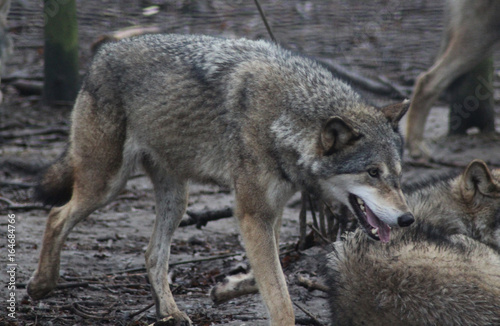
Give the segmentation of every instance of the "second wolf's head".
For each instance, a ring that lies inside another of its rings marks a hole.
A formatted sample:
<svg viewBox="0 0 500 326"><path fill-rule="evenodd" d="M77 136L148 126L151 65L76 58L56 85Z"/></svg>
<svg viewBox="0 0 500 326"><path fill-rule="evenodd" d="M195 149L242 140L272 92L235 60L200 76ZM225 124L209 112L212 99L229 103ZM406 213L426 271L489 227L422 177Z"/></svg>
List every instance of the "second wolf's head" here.
<svg viewBox="0 0 500 326"><path fill-rule="evenodd" d="M367 234L374 239L386 242L390 240L390 228L396 226L405 227L411 225L414 221L413 215L408 207L400 186L400 182L402 170L401 161L403 141L398 129L398 123L408 109L409 101L404 102L379 109L362 106L356 110L352 110L352 116L330 117L323 127L320 137L318 151L321 157L313 166L313 171L316 175L321 197L328 201L337 199L347 206L356 216L360 224Z"/></svg>
<svg viewBox="0 0 500 326"><path fill-rule="evenodd" d="M480 160L473 160L460 175L446 175L404 186L403 189L410 207L420 223L424 223L446 230L446 234L462 234L480 241L500 251L500 169L489 170L486 164Z"/></svg>

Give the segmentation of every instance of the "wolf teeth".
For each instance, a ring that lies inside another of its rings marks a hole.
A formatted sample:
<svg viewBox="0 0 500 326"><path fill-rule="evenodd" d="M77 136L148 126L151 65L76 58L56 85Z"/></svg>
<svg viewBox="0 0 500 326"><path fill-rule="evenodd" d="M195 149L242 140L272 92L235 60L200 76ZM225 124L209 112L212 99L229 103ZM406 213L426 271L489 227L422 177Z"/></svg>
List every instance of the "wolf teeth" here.
<svg viewBox="0 0 500 326"><path fill-rule="evenodd" d="M372 234L377 235L378 235L378 228L374 228L371 230Z"/></svg>
<svg viewBox="0 0 500 326"><path fill-rule="evenodd" d="M363 201L358 197L357 200L358 205L359 205L363 212L364 210L365 212L365 206Z"/></svg>

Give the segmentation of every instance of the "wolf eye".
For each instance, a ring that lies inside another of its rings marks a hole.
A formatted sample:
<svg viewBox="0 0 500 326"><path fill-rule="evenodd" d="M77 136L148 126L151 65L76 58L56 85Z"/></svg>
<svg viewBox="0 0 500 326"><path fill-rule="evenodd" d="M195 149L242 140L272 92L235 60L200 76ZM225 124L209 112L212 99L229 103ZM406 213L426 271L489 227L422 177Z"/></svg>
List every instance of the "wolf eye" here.
<svg viewBox="0 0 500 326"><path fill-rule="evenodd" d="M368 174L372 177L374 178L378 178L380 176L380 172L378 168L372 168L368 170Z"/></svg>

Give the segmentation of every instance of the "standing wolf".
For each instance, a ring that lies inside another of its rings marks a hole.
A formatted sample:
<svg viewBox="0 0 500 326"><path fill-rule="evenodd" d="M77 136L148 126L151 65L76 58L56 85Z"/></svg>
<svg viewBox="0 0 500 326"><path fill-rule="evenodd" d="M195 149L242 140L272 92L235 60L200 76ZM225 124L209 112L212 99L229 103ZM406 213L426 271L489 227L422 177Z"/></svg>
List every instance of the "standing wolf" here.
<svg viewBox="0 0 500 326"><path fill-rule="evenodd" d="M236 214L247 252L259 290L270 315L272 325L294 325L294 314L278 255L278 236L283 207L292 194L299 189L315 190L325 200L339 199L352 209L373 238L389 241L391 226L408 226L414 221L400 189L402 139L397 124L408 108L407 102L378 109L366 105L354 91L316 63L263 41L227 40L204 36L148 35L105 45L94 58L74 106L69 146L65 154L45 172L38 189L39 198L50 204L63 205L52 209L47 222L38 266L28 286L28 293L34 298L44 297L56 286L63 242L72 228L91 213L112 200L123 187L135 165L141 164L151 179L155 190L157 217L146 255L146 263L158 318L171 317L180 325L191 324L189 318L176 306L168 284L168 260L173 233L185 212L188 180L216 183L233 186L236 198Z"/></svg>
<svg viewBox="0 0 500 326"><path fill-rule="evenodd" d="M446 325L477 326L500 325L500 170L489 171L484 162L476 160L471 163L460 176L448 176L420 184L410 186L405 193L418 222L407 229L396 232L390 244L382 245L369 240L359 232L349 236L345 242L336 242L334 251L328 256L325 272L330 289L329 296L333 324L337 326L378 325Z"/></svg>

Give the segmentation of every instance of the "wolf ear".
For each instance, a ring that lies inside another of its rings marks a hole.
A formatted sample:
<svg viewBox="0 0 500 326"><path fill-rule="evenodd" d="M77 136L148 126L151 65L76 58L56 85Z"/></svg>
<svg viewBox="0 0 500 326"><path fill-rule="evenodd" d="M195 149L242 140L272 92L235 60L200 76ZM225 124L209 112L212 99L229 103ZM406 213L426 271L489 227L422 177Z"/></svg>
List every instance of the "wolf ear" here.
<svg viewBox="0 0 500 326"><path fill-rule="evenodd" d="M407 99L403 101L404 102L389 105L382 108L381 109L382 112L394 129L397 129L399 123L401 119L406 113L408 110L410 105L410 101Z"/></svg>
<svg viewBox="0 0 500 326"><path fill-rule="evenodd" d="M471 202L478 193L484 196L493 197L500 197L500 186L493 178L485 162L478 160L473 160L467 167L465 171L462 175L462 178L460 184L460 190L464 199Z"/></svg>
<svg viewBox="0 0 500 326"><path fill-rule="evenodd" d="M328 119L323 128L321 132L320 138L321 148L324 155L330 155L338 151L344 147L354 142L360 138L361 134L355 130L349 122L337 116L333 116Z"/></svg>

